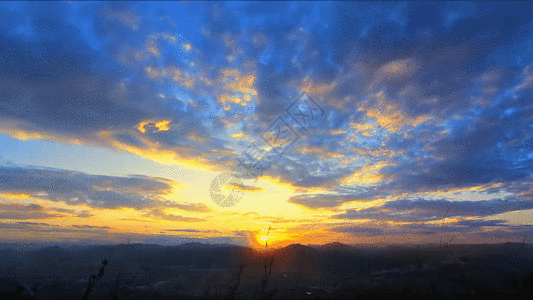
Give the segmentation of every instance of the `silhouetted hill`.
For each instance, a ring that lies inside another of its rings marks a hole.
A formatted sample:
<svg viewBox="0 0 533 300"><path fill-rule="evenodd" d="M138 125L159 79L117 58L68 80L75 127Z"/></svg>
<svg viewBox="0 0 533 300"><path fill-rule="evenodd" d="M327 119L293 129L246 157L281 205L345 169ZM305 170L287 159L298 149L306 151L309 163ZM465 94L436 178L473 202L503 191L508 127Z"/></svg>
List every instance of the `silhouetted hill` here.
<svg viewBox="0 0 533 300"><path fill-rule="evenodd" d="M353 251L357 249L353 247L352 246L337 242L332 242L334 243L330 243L322 245L312 245L310 246L320 251Z"/></svg>
<svg viewBox="0 0 533 300"><path fill-rule="evenodd" d="M223 247L240 247L238 246L226 244L205 244L197 242L191 242L189 243L185 243L178 246L176 246L180 249L211 249Z"/></svg>

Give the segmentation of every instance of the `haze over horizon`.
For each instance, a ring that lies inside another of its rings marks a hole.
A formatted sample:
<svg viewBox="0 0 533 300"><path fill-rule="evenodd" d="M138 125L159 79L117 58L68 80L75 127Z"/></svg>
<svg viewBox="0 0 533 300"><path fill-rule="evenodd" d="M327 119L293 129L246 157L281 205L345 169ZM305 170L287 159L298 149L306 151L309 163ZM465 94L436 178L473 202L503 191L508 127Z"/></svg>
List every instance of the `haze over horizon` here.
<svg viewBox="0 0 533 300"><path fill-rule="evenodd" d="M325 244L334 242L365 245L443 243L530 243L533 233L533 4L527 3L443 2L354 2L69 2L0 2L0 243L137 243L176 244L192 242L278 247L294 244ZM235 172L251 144L269 157L269 164L257 176L243 175L227 190L213 191L213 184L225 178L217 176ZM304 124L293 103L307 100L317 117ZM235 205L216 205L218 192L224 197L240 192ZM283 127L285 136L279 139L273 129Z"/></svg>

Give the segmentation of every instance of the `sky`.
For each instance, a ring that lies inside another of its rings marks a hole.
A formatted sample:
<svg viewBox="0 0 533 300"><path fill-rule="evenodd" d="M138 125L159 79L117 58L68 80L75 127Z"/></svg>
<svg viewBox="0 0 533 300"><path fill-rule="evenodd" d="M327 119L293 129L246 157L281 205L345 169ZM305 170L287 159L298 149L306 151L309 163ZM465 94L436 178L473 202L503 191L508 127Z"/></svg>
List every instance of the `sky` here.
<svg viewBox="0 0 533 300"><path fill-rule="evenodd" d="M258 247L338 242L361 245L532 242L533 236L533 4L527 3L460 2L193 2L0 2L0 243L153 243L171 245L188 242L225 243Z"/></svg>

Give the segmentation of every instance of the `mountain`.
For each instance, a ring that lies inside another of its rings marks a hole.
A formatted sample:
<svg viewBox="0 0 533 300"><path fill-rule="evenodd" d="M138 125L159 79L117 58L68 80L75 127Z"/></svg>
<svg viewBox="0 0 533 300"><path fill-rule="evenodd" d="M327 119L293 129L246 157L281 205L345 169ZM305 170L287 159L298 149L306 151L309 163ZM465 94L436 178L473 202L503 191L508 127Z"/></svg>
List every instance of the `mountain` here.
<svg viewBox="0 0 533 300"><path fill-rule="evenodd" d="M176 246L179 249L211 249L223 247L233 247L237 248L241 246L239 246L227 244L205 244L198 242L188 242L190 243L186 243Z"/></svg>
<svg viewBox="0 0 533 300"><path fill-rule="evenodd" d="M352 251L357 250L353 247L342 243L336 242L332 242L334 243L330 243L322 245L311 245L311 247L320 251Z"/></svg>
<svg viewBox="0 0 533 300"><path fill-rule="evenodd" d="M283 248L273 251L273 256L275 259L275 266L284 270L288 273L291 272L301 276L305 274L307 276L317 276L321 271L321 264L319 252L312 247L299 244L292 244Z"/></svg>

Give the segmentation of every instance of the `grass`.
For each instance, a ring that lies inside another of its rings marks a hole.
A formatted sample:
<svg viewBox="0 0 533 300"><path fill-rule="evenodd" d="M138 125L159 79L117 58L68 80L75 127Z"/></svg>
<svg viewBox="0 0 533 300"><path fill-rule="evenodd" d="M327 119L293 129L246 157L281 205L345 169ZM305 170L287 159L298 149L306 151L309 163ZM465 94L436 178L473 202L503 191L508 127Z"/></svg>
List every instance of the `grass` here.
<svg viewBox="0 0 533 300"><path fill-rule="evenodd" d="M268 265L268 257L265 257L264 264L264 273L262 277L260 290L259 294L259 298L263 299L264 298L271 298L271 294L269 295L265 293L272 272L272 268L274 260L274 256L272 256L270 260L270 263ZM268 238L271 227L269 227L267 234L267 239L265 243L265 250L268 250Z"/></svg>
<svg viewBox="0 0 533 300"><path fill-rule="evenodd" d="M105 267L108 263L108 259L104 259L100 267L99 271L97 275L91 275L89 279L89 282L85 291L82 297L82 300L88 300L91 294L94 289L95 282L100 279L101 279L104 274Z"/></svg>
<svg viewBox="0 0 533 300"><path fill-rule="evenodd" d="M234 300L236 292L240 284L242 272L244 268L244 264L242 265L241 265L236 283L231 287L227 299L232 300Z"/></svg>
<svg viewBox="0 0 533 300"><path fill-rule="evenodd" d="M260 287L256 296L257 299L269 299L273 297L273 292L267 293L267 289L268 285L272 272L273 264L275 259L273 255L269 258L268 255L264 258L263 269L264 267L264 272L261 279ZM231 300L235 300L236 293L241 281L241 277L245 266L241 264L239 271L237 279L235 283L230 289L226 299ZM268 238L265 244L265 250L268 250ZM267 238L271 229L270 226L267 233Z"/></svg>
<svg viewBox="0 0 533 300"><path fill-rule="evenodd" d="M116 283L113 289L109 294L110 297L109 298L113 300L117 300L118 298L118 291L120 283L121 272L118 273ZM124 255L122 261L125 262L125 260L128 250L129 244L130 242L128 241Z"/></svg>

